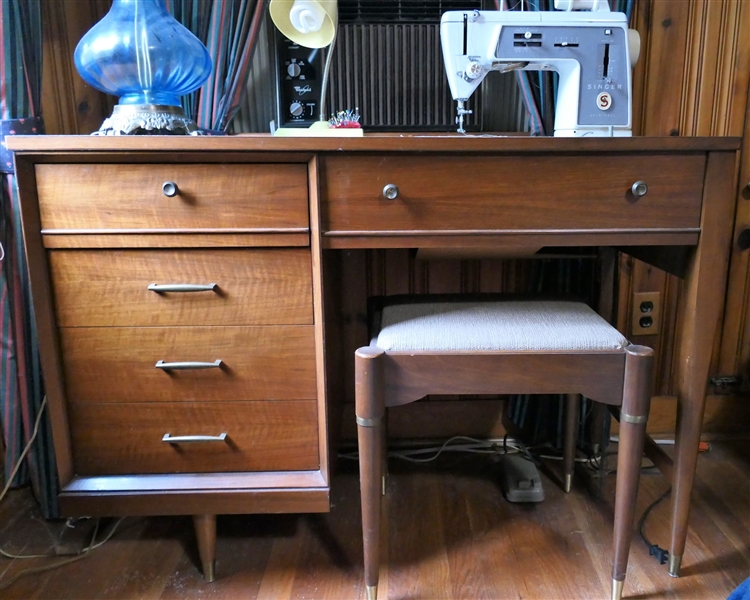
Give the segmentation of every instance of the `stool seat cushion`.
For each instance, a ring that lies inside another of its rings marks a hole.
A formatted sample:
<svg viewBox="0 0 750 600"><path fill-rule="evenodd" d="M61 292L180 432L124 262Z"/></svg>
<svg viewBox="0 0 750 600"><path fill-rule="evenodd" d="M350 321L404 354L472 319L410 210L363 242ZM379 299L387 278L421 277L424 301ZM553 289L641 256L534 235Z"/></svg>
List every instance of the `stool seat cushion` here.
<svg viewBox="0 0 750 600"><path fill-rule="evenodd" d="M385 351L406 352L483 351L555 351L618 350L630 345L627 339L586 304L573 301L541 300L503 301L459 301L393 304L383 308L377 346Z"/></svg>

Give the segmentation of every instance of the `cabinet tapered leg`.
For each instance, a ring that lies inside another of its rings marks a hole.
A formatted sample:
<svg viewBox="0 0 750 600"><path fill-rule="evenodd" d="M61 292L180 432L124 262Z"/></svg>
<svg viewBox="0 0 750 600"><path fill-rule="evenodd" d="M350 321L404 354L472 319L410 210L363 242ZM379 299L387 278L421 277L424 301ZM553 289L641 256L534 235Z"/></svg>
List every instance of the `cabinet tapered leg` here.
<svg viewBox="0 0 750 600"><path fill-rule="evenodd" d="M650 401L651 370L653 351L649 348L638 346L632 346L627 349L622 409L620 413L620 440L618 449L613 550L612 593L612 600L620 600L627 569L628 558L632 535L635 508Z"/></svg>
<svg viewBox="0 0 750 600"><path fill-rule="evenodd" d="M669 552L669 574L675 578L679 575L688 529L688 520L706 398L706 384L714 346L713 342L725 301L724 296L727 280L729 255L732 244L732 219L726 217L734 212L734 203L736 196L736 154L729 152L710 152L705 172L699 245L690 260L681 293L680 304L684 307L679 328L682 333L674 360L678 399L672 488L671 537Z"/></svg>
<svg viewBox="0 0 750 600"><path fill-rule="evenodd" d="M575 394L568 394L565 398L565 424L563 444L563 466L564 490L566 493L570 492L575 463L576 444L578 433L580 407L581 405L581 395Z"/></svg>
<svg viewBox="0 0 750 600"><path fill-rule="evenodd" d="M194 524L204 579L209 582L213 582L215 578L215 561L216 539L216 515L204 514L202 515L193 515Z"/></svg>

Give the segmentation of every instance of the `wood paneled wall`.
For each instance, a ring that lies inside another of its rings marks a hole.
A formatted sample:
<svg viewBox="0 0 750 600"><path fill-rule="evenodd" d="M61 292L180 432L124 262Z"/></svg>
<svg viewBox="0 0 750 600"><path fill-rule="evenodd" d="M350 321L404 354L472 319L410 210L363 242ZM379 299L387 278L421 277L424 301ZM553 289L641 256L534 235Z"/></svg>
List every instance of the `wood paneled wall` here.
<svg viewBox="0 0 750 600"><path fill-rule="evenodd" d="M750 176L750 121L748 94L750 82L750 0L637 0L632 22L642 35L641 57L634 74L634 133L641 135L729 135L745 137L735 221L735 242L732 253L725 314L716 341L711 375L742 375L750 386L750 250L741 250L736 240L743 229L750 227ZM338 262L344 287L341 295L342 341L346 356L366 340L364 313L367 294L413 292L488 291L523 289L528 275L527 263L494 260L420 262L408 251L346 252ZM87 134L95 130L110 112L114 100L84 84L73 67L72 55L79 38L108 10L109 0L61 0L43 3L45 37L43 108L48 133ZM676 330L680 279L625 256L620 261L617 324L630 337L631 301L635 292L657 291L662 294L664 320L659 335L633 337L633 341L655 347L657 355L652 431L667 432L673 428L676 405L673 396L673 353L680 332ZM391 432L399 437L441 436L460 431L478 436L501 433L502 401L488 399L467 403L448 398L442 402L418 403L402 408L400 418L391 420ZM739 389L711 389L706 411L706 430L735 431L737 427L750 429L750 407L746 386L744 396ZM344 364L345 396L350 403L353 396L352 363L348 359ZM354 421L348 413L344 422Z"/></svg>
<svg viewBox="0 0 750 600"><path fill-rule="evenodd" d="M707 426L728 431L737 425L736 417L747 414L750 379L750 251L741 249L737 241L741 231L750 225L750 189L743 194L742 187L750 177L748 94L750 86L750 43L745 32L750 31L750 2L743 0L694 0L690 2L671 2L667 0L639 0L634 20L643 40L641 61L636 70L634 106L637 133L641 135L718 135L745 136L742 172L738 185L734 242L722 325L716 334L714 355L709 376L741 376L745 382L742 386L726 387L708 386L709 393ZM675 328L680 280L632 258L623 257L621 264L618 325L627 335L630 331L631 304L634 292L660 291L664 306L664 323L659 336L632 337L635 342L653 346L657 352L655 390L657 396L672 396L674 379L672 366L675 343L680 334ZM662 423L673 423L677 404L672 397L655 403L656 414L662 413ZM750 430L750 424L745 420L745 431Z"/></svg>
<svg viewBox="0 0 750 600"><path fill-rule="evenodd" d="M115 99L88 86L78 75L73 62L73 53L79 40L109 9L111 2L107 0L57 0L42 2L43 35L44 39L42 108L47 134L88 134L98 129L102 122L111 112Z"/></svg>

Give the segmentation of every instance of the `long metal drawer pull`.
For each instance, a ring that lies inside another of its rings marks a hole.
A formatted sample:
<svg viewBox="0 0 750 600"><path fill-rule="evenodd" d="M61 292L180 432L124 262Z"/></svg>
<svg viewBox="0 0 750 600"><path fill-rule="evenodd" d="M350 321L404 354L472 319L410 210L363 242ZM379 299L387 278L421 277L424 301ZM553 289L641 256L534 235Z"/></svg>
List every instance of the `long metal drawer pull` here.
<svg viewBox="0 0 750 600"><path fill-rule="evenodd" d="M203 284L159 284L153 283L148 285L148 290L159 293L174 292L194 292L215 291L217 287L217 283Z"/></svg>
<svg viewBox="0 0 750 600"><path fill-rule="evenodd" d="M226 441L227 433L223 432L217 436L201 435L172 436L168 433L164 434L162 441L163 442L175 444L176 443L193 443L216 442L222 442Z"/></svg>
<svg viewBox="0 0 750 600"><path fill-rule="evenodd" d="M222 359L218 359L213 362L200 362L196 361L180 362L165 362L161 359L155 364L155 368L167 370L183 370L200 369L219 368L223 363Z"/></svg>

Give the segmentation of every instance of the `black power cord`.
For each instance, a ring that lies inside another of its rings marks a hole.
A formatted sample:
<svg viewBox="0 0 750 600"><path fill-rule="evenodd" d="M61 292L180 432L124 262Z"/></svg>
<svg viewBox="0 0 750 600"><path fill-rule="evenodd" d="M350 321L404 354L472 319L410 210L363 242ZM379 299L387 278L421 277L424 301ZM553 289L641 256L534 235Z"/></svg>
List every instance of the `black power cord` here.
<svg viewBox="0 0 750 600"><path fill-rule="evenodd" d="M671 485L663 494L648 506L642 515L638 523L638 530L639 534L648 548L649 548L649 555L656 557L660 564L666 564L669 558L669 552L665 549L660 547L656 544L653 544L649 541L644 532L644 528L645 522L650 512L654 508L664 500L671 494L672 489Z"/></svg>

